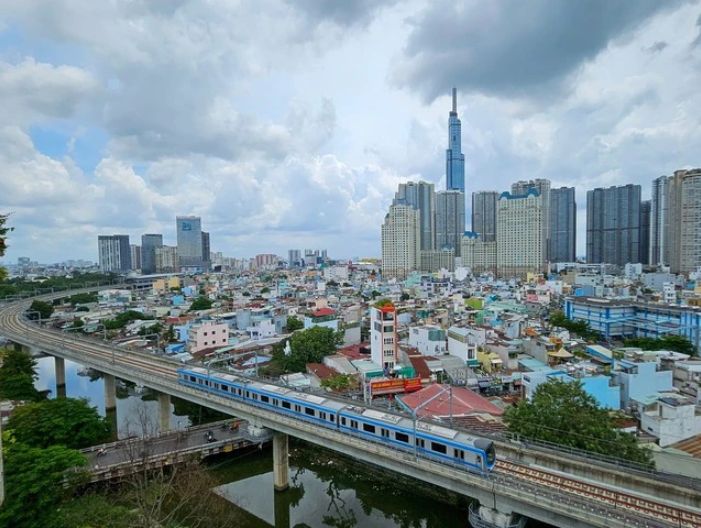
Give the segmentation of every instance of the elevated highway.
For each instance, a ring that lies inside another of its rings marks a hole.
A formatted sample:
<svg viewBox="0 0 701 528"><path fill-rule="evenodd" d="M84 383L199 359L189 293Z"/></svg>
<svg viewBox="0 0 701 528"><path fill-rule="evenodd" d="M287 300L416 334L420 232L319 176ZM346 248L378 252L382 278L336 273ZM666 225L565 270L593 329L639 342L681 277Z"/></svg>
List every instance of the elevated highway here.
<svg viewBox="0 0 701 528"><path fill-rule="evenodd" d="M65 359L72 360L110 375L149 387L163 394L175 396L246 420L257 427L270 429L280 434L293 436L355 458L477 499L483 507L500 512L515 513L562 527L665 527L692 528L701 527L701 494L693 489L632 474L623 488L623 471L613 484L567 473L567 458L558 454L551 455L559 460L558 470L527 463L527 451L524 447L502 443L496 448L499 458L495 471L488 475L471 473L459 467L443 463L333 429L318 425L248 403L229 399L181 385L177 382L176 371L182 364L148 354L127 352L105 343L79 338L41 327L24 319L23 314L30 302L20 301L0 308L0 333L14 342ZM603 475L617 468L591 462Z"/></svg>

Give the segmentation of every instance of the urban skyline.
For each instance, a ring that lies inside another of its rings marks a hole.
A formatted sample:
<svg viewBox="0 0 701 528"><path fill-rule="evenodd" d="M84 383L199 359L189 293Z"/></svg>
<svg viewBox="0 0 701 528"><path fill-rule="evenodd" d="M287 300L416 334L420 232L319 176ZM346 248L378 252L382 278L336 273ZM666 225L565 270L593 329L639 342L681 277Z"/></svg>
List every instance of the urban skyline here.
<svg viewBox="0 0 701 528"><path fill-rule="evenodd" d="M451 87L456 86L465 168L466 215L471 218L471 192L481 190L506 190L517 180L549 179L553 188L574 187L578 191L577 255L585 254L587 190L638 183L643 199L652 199L653 179L699 165L701 97L694 88L700 79L699 7L685 2L651 3L641 7L624 6L613 16L603 2L594 2L584 17L565 2L554 11L541 4L518 6L472 4L441 9L429 2L359 4L342 12L300 4L286 7L288 16L279 17L280 3L233 13L218 3L126 12L115 5L87 8L79 19L64 21L69 6L60 0L51 4L57 16L40 16L38 4L8 5L3 32L8 51L0 61L0 83L9 109L1 118L3 140L0 144L0 211L12 213L9 262L22 255L48 263L70 258L96 260L95 239L100 233L127 233L134 242L144 233L169 233L176 214L197 214L209 228L216 250L243 256L272 251L283 256L289 247L328 247L334 256L379 255L379 228L400 182L424 181L446 190L446 119L452 107ZM209 37L226 60L212 62L186 26L198 21L213 29ZM581 30L606 15L607 30L583 38ZM267 26L270 40L256 38L251 30ZM244 56L233 44L243 39L252 43ZM488 30L496 24L510 27L510 32ZM374 49L370 62L361 49ZM279 49L286 49L284 64L279 61ZM101 20L114 21L104 32Z"/></svg>

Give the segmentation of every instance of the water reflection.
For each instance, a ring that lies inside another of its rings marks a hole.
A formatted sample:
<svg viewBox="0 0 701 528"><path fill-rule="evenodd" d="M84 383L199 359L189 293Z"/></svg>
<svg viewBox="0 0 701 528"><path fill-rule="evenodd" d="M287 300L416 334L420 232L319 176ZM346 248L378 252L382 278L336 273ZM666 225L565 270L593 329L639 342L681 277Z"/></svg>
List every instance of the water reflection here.
<svg viewBox="0 0 701 528"><path fill-rule="evenodd" d="M298 451L292 460L290 488L281 494L273 492L273 477L269 451L254 455L251 459L244 459L224 472L223 478L236 480L216 488L217 492L252 515L248 525L254 528L303 528L351 528L355 527L384 528L464 528L467 524L467 516L465 508L439 502L414 493L409 489L403 489L399 483L365 474L362 466L353 465L346 467L344 463L333 459L330 453L323 452L320 461L318 453L308 458ZM423 484L416 482L417 490Z"/></svg>
<svg viewBox="0 0 701 528"><path fill-rule="evenodd" d="M125 437L128 429L134 429L134 417L138 415L143 408L154 424L158 423L158 404L153 393L144 388L130 387L120 383L117 387L116 393L117 399L117 429L120 437ZM96 407L101 416L105 416L104 382L99 373L84 371L82 365L65 359L66 381L66 396L76 398L87 398L92 406ZM56 396L56 379L54 358L49 356L37 359L37 373L39 377L35 385L38 390L51 390L50 398ZM180 403L173 399L171 406L170 424L172 429L181 429L190 425L191 421L187 411L191 410L191 406L177 406L183 408L176 410L176 403Z"/></svg>

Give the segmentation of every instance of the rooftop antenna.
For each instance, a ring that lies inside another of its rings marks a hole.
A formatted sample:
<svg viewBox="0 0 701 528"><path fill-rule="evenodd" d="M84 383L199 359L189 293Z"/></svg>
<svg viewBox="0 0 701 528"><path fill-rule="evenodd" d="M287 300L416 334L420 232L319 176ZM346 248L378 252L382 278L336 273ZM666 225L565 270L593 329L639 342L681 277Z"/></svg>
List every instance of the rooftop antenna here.
<svg viewBox="0 0 701 528"><path fill-rule="evenodd" d="M457 113L457 91L455 87L453 87L452 92L452 113Z"/></svg>

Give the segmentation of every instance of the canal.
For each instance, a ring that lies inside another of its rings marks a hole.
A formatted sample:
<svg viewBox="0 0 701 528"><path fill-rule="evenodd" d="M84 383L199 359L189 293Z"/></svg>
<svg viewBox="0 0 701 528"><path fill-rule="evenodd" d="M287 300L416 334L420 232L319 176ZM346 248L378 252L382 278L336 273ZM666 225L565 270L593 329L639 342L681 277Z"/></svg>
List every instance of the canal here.
<svg viewBox="0 0 701 528"><path fill-rule="evenodd" d="M273 491L272 454L269 447L235 458L223 458L209 461L208 468L219 484L215 491L237 506L246 527L257 528L467 528L468 498L456 496L444 490L359 463L318 447L292 440L290 454L290 488L281 494ZM117 402L117 424L121 438L133 430L137 415L148 414L153 423L157 423L157 403L148 391L140 392L137 388L120 385ZM81 365L66 360L66 396L88 399L101 415L105 415L103 379L83 371ZM171 425L173 429L186 427L191 424L220 418L206 409L172 398ZM38 358L36 387L40 390L50 390L55 397L55 371L53 357ZM529 521L528 528L548 528L543 524Z"/></svg>

